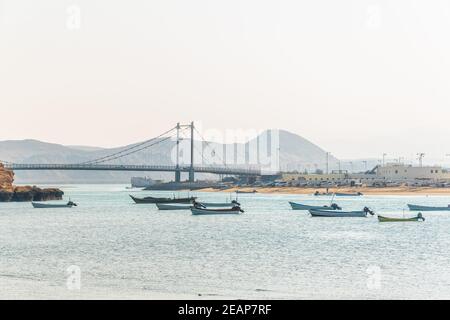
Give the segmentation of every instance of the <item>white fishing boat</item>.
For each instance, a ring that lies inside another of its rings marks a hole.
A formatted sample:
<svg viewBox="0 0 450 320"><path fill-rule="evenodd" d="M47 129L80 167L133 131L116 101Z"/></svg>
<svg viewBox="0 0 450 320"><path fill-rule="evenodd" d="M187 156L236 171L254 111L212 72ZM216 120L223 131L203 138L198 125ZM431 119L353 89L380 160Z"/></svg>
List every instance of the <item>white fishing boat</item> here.
<svg viewBox="0 0 450 320"><path fill-rule="evenodd" d="M306 205L298 203L293 202L289 202L293 210L302 210L306 211L311 210L342 210L337 204L333 204L330 206L318 206Z"/></svg>
<svg viewBox="0 0 450 320"><path fill-rule="evenodd" d="M450 211L450 205L449 205L446 207L438 207L428 206L416 205L408 204L409 210L412 211Z"/></svg>
<svg viewBox="0 0 450 320"><path fill-rule="evenodd" d="M239 206L235 206L231 208L215 209L210 209L197 207L193 207L192 206L191 211L193 215L214 215L233 214L237 214L244 213L244 212Z"/></svg>
<svg viewBox="0 0 450 320"><path fill-rule="evenodd" d="M374 215L373 210L372 212L369 208L365 207L362 211L344 211L316 210L313 209L309 211L312 217L366 217L368 213L369 214Z"/></svg>
<svg viewBox="0 0 450 320"><path fill-rule="evenodd" d="M62 203L57 204L55 203L48 203L36 202L32 202L32 206L35 208L71 208L75 206L77 206L74 202L70 201L69 202L64 204Z"/></svg>
<svg viewBox="0 0 450 320"><path fill-rule="evenodd" d="M201 202L197 202L193 204L204 208L230 208L234 206L240 206L240 202L239 204L236 200L231 201L233 202L215 203Z"/></svg>
<svg viewBox="0 0 450 320"><path fill-rule="evenodd" d="M174 204L166 204L156 203L157 208L160 210L170 211L171 210L191 210L189 209L193 206L192 205Z"/></svg>

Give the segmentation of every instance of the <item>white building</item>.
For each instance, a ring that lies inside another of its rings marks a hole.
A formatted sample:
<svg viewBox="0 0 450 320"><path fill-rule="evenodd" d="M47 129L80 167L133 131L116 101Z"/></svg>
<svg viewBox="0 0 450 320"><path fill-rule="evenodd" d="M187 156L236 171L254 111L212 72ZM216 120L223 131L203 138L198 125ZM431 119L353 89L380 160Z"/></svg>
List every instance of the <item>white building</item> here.
<svg viewBox="0 0 450 320"><path fill-rule="evenodd" d="M450 174L438 166L425 166L417 167L410 165L396 163L394 164L387 164L387 165L378 167L376 173L377 176L386 180L394 181L409 180L431 180L435 181L446 180L450 179Z"/></svg>

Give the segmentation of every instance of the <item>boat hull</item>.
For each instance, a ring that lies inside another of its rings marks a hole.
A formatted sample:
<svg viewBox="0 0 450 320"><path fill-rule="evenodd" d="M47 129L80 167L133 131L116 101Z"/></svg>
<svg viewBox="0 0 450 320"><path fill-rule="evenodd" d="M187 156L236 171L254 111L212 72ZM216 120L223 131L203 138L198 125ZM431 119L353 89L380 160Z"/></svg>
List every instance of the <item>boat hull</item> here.
<svg viewBox="0 0 450 320"><path fill-rule="evenodd" d="M336 210L336 209L332 207L320 206L315 206L299 204L300 203L289 202L290 205L293 210L302 210L306 211L311 210L332 210L330 211Z"/></svg>
<svg viewBox="0 0 450 320"><path fill-rule="evenodd" d="M152 197L138 198L130 195L130 196L136 204L158 204L156 203L165 204L175 203L180 204L188 204L192 203L196 198L195 197L187 198L180 198L176 199L166 198L156 198Z"/></svg>
<svg viewBox="0 0 450 320"><path fill-rule="evenodd" d="M423 221L423 219L419 217L405 218L394 218L386 217L378 215L378 218L379 222L414 222Z"/></svg>
<svg viewBox="0 0 450 320"><path fill-rule="evenodd" d="M200 202L199 205L208 208L230 208L237 204L231 203L208 203Z"/></svg>
<svg viewBox="0 0 450 320"><path fill-rule="evenodd" d="M156 203L157 208L160 210L168 211L179 210L190 210L192 206L188 204L184 205L180 204L168 204Z"/></svg>
<svg viewBox="0 0 450 320"><path fill-rule="evenodd" d="M450 207L438 207L424 206L408 204L408 207L410 211L450 211Z"/></svg>
<svg viewBox="0 0 450 320"><path fill-rule="evenodd" d="M314 217L367 217L367 213L364 211L340 211L320 210L309 210L309 213Z"/></svg>
<svg viewBox="0 0 450 320"><path fill-rule="evenodd" d="M217 210L209 209L191 208L191 211L193 215L239 215L241 212L239 210L231 209L223 209Z"/></svg>
<svg viewBox="0 0 450 320"><path fill-rule="evenodd" d="M48 204L32 202L32 206L35 208L72 208L73 206L74 205L60 204Z"/></svg>

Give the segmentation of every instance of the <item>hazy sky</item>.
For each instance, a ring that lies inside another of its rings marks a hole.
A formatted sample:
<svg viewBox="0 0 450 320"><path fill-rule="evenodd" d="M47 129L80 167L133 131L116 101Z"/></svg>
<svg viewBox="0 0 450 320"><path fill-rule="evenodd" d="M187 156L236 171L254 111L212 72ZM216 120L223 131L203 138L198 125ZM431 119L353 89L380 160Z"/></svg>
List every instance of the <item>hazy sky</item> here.
<svg viewBox="0 0 450 320"><path fill-rule="evenodd" d="M450 152L450 2L445 0L350 1L248 0L215 1L211 0L118 1L94 0L0 0L0 140L31 138L66 144L109 146L117 146L151 138L178 122L202 121L203 127L223 130L227 128L253 129L282 128L301 135L341 158L381 156L384 151L393 156L409 156L425 151L430 157L443 158Z"/></svg>

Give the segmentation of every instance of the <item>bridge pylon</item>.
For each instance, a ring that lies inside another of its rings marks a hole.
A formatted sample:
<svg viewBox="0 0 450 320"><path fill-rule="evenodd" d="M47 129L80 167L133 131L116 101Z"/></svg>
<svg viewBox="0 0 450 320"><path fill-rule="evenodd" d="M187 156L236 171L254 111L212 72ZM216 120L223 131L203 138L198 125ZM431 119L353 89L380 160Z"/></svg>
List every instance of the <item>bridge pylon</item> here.
<svg viewBox="0 0 450 320"><path fill-rule="evenodd" d="M191 130L191 163L189 171L189 182L195 182L194 163L194 122L191 122L190 126Z"/></svg>
<svg viewBox="0 0 450 320"><path fill-rule="evenodd" d="M180 138L179 134L180 128L180 123L177 123L176 130L177 128L177 132L176 151L176 164L175 177L175 181L176 183L180 183L181 181L181 173L179 165L179 150Z"/></svg>

